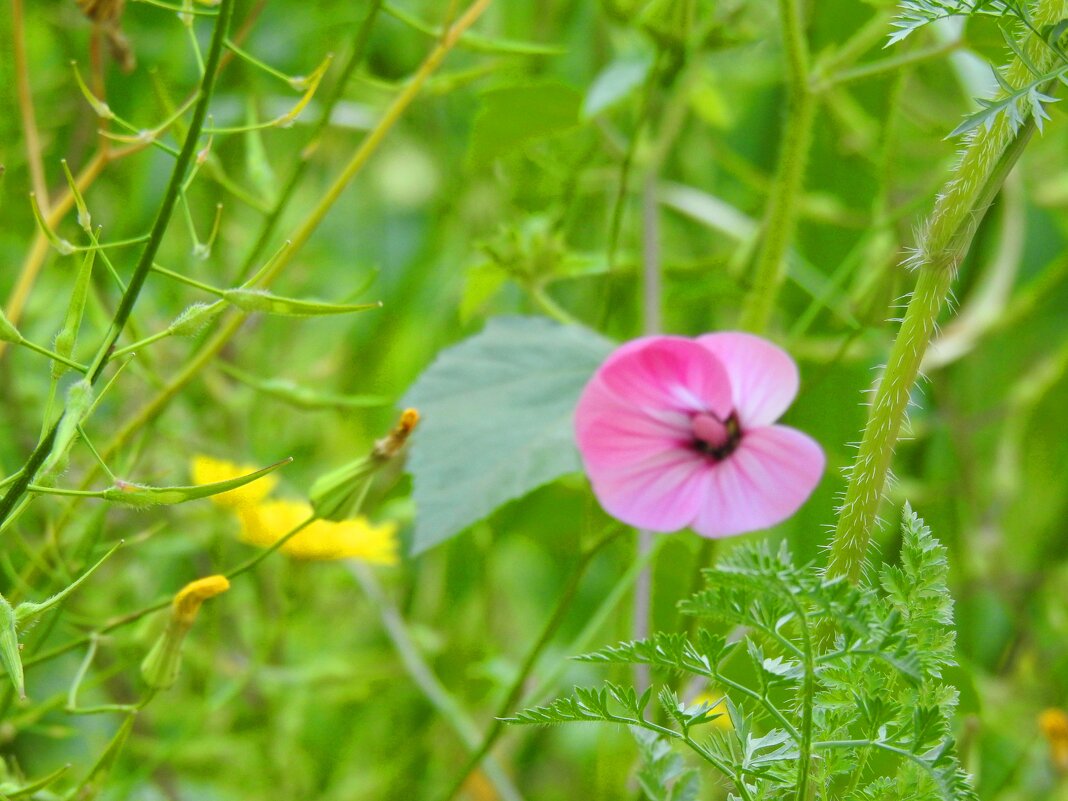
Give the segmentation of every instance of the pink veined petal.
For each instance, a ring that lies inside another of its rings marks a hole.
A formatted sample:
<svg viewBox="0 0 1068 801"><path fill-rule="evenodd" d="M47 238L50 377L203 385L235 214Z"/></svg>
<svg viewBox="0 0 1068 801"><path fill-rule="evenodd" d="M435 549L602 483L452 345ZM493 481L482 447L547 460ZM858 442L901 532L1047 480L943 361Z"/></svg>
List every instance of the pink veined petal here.
<svg viewBox="0 0 1068 801"><path fill-rule="evenodd" d="M726 369L733 395L733 405L743 429L769 425L775 422L789 407L797 393L799 385L798 369L792 358L783 349L760 337L742 332L725 332L700 336L697 341L714 355Z"/></svg>
<svg viewBox="0 0 1068 801"><path fill-rule="evenodd" d="M821 447L809 436L789 427L777 425L757 428L746 432L736 450L726 459L704 469L701 504L692 526L702 536L717 538L768 528L792 516L808 498L819 482L825 466L825 458Z"/></svg>
<svg viewBox="0 0 1068 801"><path fill-rule="evenodd" d="M694 519L703 500L702 456L685 448L674 448L649 457L643 460L623 461L588 470L595 495L608 513L629 525L658 532L674 532L686 527Z"/></svg>
<svg viewBox="0 0 1068 801"><path fill-rule="evenodd" d="M693 340L680 337L658 336L645 338L637 343L630 343L622 348L624 352L609 359L596 373L594 380L600 380L608 391L615 394L620 403L637 408L654 417L666 412L710 412L725 418L732 409L731 390L727 371L711 352Z"/></svg>
<svg viewBox="0 0 1068 801"><path fill-rule="evenodd" d="M598 374L585 386L577 405L574 418L576 441L589 474L603 467L645 460L649 457L677 448L681 442L689 442L690 435L689 417L685 413L669 410L652 413L627 402L606 386Z"/></svg>

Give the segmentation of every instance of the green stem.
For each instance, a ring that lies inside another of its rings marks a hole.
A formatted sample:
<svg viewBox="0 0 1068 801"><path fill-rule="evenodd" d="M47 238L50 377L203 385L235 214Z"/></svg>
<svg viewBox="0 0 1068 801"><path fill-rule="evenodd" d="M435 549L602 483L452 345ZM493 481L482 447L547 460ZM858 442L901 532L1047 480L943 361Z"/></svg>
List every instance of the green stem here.
<svg viewBox="0 0 1068 801"><path fill-rule="evenodd" d="M594 557L607 545L629 529L621 528L604 537L583 553L558 598L556 605L541 634L527 655L514 682L494 717L494 722L484 736L478 748L442 797L444 801L452 801L462 788L473 771L477 769L504 730L504 718L512 712L522 697L525 686L540 656L561 625L578 590L581 580Z"/></svg>
<svg viewBox="0 0 1068 801"><path fill-rule="evenodd" d="M861 575L893 453L916 378L956 272L985 213L1032 135L1036 124L1031 116L1019 128L1003 113L988 126L982 126L973 134L954 172L937 201L910 262L919 272L917 282L875 395L847 487L831 547L828 575L844 576L855 583ZM1068 16L1067 0L1038 0L1033 9L1033 19L1039 26L1053 24ZM1028 33L1022 47L1039 69L1047 69L1055 59L1044 44ZM1031 69L1017 57L1005 72L1006 81L1014 87L1030 81Z"/></svg>
<svg viewBox="0 0 1068 801"><path fill-rule="evenodd" d="M81 373L85 374L88 370L87 366L81 364L65 357L51 350L24 338L17 343L24 347L48 358L59 362Z"/></svg>
<svg viewBox="0 0 1068 801"><path fill-rule="evenodd" d="M792 605L798 618L802 635L802 643L804 674L801 699L802 703L802 717L800 733L797 790L795 797L796 801L807 801L811 769L811 760L813 748L813 712L816 701L815 696L816 691L815 680L816 668L812 640L813 635L802 605L792 598Z"/></svg>
<svg viewBox="0 0 1068 801"><path fill-rule="evenodd" d="M124 329L142 289L171 218L184 177L196 151L199 135L204 122L213 92L223 45L232 16L235 0L222 0L215 24L208 61L187 135L177 159L147 242L106 335L88 371L90 383L95 384L101 376L111 357L112 348ZM7 519L53 448L60 421L57 421L31 454L21 472L19 478L0 500L0 522Z"/></svg>
<svg viewBox="0 0 1068 801"><path fill-rule="evenodd" d="M287 265L311 235L349 183L362 168L463 34L474 23L489 4L490 0L475 0L449 31L448 36L429 54L411 79L392 101L375 127L361 142L343 170L293 234L287 247L265 266L259 280L261 286L267 287ZM170 402L222 349L241 328L248 314L243 312L231 315L216 332L148 403L126 420L101 454L108 459L137 432L157 416ZM250 253L240 277L245 278L261 246L259 241ZM261 235L261 241L266 242L272 230L268 219Z"/></svg>
<svg viewBox="0 0 1068 801"><path fill-rule="evenodd" d="M814 86L815 91L822 91L828 88L883 75L883 74L919 64L929 60L940 58L960 48L964 42L958 39L953 39L922 50L903 53L889 58L877 60L831 74Z"/></svg>
<svg viewBox="0 0 1068 801"><path fill-rule="evenodd" d="M566 647L565 653L579 654L588 650L593 639L622 601L639 576L654 559L669 538L661 537L654 540L651 548L643 553L629 565L625 574L621 576L591 616L582 630ZM536 689L528 695L531 704L542 703L546 696L555 688L558 681L569 666L568 660L557 660L542 678Z"/></svg>
<svg viewBox="0 0 1068 801"><path fill-rule="evenodd" d="M220 297L225 293L220 289L206 284L184 275L168 269L158 264L152 264L152 271L172 279L178 282L216 296Z"/></svg>
<svg viewBox="0 0 1068 801"><path fill-rule="evenodd" d="M787 114L776 177L773 182L760 245L754 268L754 278L743 309L740 324L743 329L756 332L765 331L786 274L786 254L795 229L805 173L809 155L818 100L809 85L808 53L798 0L779 0L787 68Z"/></svg>
<svg viewBox="0 0 1068 801"><path fill-rule="evenodd" d="M454 730L467 748L473 752L478 749L480 740L478 729L457 701L442 684L422 656L409 634L404 621L396 607L388 600L371 571L365 565L350 560L349 570L378 611L382 624L405 668L411 678L442 717ZM522 797L499 765L491 758L486 758L485 773L502 801L521 801Z"/></svg>
<svg viewBox="0 0 1068 801"><path fill-rule="evenodd" d="M645 128L656 104L657 89L663 57L663 53L659 52L646 80L634 129L623 156L619 169L619 179L611 213L607 247L607 284L605 292L605 302L600 325L602 329L606 327L615 305L613 298L613 279L615 272L619 245L632 165Z"/></svg>

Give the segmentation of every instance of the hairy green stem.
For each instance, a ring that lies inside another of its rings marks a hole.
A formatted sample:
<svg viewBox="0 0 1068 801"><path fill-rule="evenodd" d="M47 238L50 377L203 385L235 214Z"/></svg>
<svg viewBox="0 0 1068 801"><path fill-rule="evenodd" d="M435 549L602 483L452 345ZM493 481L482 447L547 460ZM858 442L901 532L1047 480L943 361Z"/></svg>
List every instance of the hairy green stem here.
<svg viewBox="0 0 1068 801"><path fill-rule="evenodd" d="M1025 124L1017 128L1007 114L1001 114L988 126L980 126L969 140L956 169L935 204L909 265L918 269L917 282L874 398L849 480L830 551L828 574L856 582L860 577L897 439L905 416L910 394L957 270L986 211L1032 135L1036 123L1029 114ZM1038 0L1031 9L1036 26L1053 25L1068 16L1068 0ZM1047 70L1057 57L1044 42L1027 33L1022 46L1031 62ZM1031 70L1017 56L1003 74L1010 85L1019 86L1031 81Z"/></svg>
<svg viewBox="0 0 1068 801"><path fill-rule="evenodd" d="M813 748L813 713L816 702L816 667L812 642L813 634L803 608L795 596L791 596L791 603L798 618L802 635L802 643L804 674L802 690L802 718L800 732L797 790L795 797L796 801L808 801L808 792L811 770L811 760Z"/></svg>
<svg viewBox="0 0 1068 801"><path fill-rule="evenodd" d="M787 67L787 112L777 173L773 182L754 269L753 282L745 301L740 323L742 329L757 332L765 330L786 275L786 255L796 224L818 102L809 85L808 51L798 0L779 0Z"/></svg>
<svg viewBox="0 0 1068 801"><path fill-rule="evenodd" d="M215 84L224 43L233 13L235 0L222 0L216 20L207 63L198 94L198 98L184 143L175 164L147 242L127 287L122 296L107 333L88 371L90 383L96 384L108 363L114 345L127 323L150 271L175 207L187 171L195 154L201 129L205 121ZM6 520L26 491L36 474L51 453L62 417L41 440L26 462L18 478L0 501L0 522Z"/></svg>

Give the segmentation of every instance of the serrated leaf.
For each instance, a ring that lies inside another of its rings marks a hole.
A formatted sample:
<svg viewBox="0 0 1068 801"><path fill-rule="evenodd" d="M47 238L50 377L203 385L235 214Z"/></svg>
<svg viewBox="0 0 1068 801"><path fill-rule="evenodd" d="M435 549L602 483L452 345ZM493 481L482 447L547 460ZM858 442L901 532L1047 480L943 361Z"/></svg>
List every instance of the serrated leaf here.
<svg viewBox="0 0 1068 801"><path fill-rule="evenodd" d="M419 378L403 400L403 405L419 409L422 419L419 437L414 438L408 467L414 478L414 496L418 513L412 551L418 554L448 539L501 506L562 475L577 471L580 465L572 434L572 414L583 386L614 345L590 330L576 326L565 326L543 318L493 318L481 333L446 350Z"/></svg>

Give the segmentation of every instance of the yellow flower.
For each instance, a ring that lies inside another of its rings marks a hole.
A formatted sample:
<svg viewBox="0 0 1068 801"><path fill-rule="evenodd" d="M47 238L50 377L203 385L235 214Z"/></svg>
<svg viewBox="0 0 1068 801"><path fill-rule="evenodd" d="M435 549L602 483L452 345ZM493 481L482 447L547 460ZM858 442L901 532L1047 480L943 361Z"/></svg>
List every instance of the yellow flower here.
<svg viewBox="0 0 1068 801"><path fill-rule="evenodd" d="M1043 711L1039 717L1039 725L1049 744L1053 764L1060 772L1068 773L1068 713L1061 709L1051 708Z"/></svg>
<svg viewBox="0 0 1068 801"><path fill-rule="evenodd" d="M713 727L726 731L733 731L733 725L727 708L725 695L719 692L715 692L710 689L703 692L693 699L690 709L704 703L710 707L706 713L720 715L710 722Z"/></svg>
<svg viewBox="0 0 1068 801"><path fill-rule="evenodd" d="M192 478L194 483L199 485L225 481L255 472L259 467L252 465L241 465L225 460L220 460L204 455L196 455L192 461ZM267 497L277 484L277 478L272 474L263 477L231 491L211 496L211 500L220 506L237 509L259 503Z"/></svg>
<svg viewBox="0 0 1068 801"><path fill-rule="evenodd" d="M316 520L284 543L280 549L291 557L308 560L330 560L352 558L374 564L395 565L399 559L396 523L372 524L363 516L343 521ZM241 524L241 539L247 543L268 548L305 521L313 514L310 504L295 501L277 500L239 509Z"/></svg>

